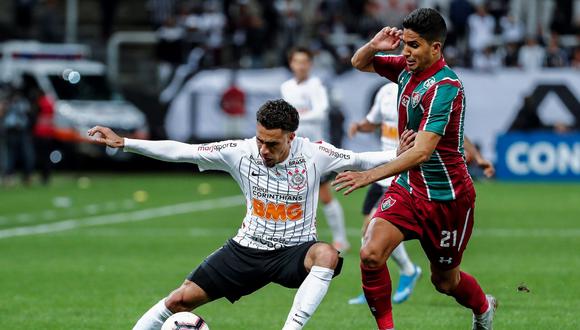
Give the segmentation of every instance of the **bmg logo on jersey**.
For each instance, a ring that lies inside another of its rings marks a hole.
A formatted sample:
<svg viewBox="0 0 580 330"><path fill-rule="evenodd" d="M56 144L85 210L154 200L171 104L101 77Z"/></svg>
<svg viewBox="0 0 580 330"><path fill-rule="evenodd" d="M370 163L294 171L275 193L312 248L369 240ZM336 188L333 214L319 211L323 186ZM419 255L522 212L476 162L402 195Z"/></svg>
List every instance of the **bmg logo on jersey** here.
<svg viewBox="0 0 580 330"><path fill-rule="evenodd" d="M262 200L253 198L252 203L252 215L257 216L265 220L284 221L295 221L299 220L303 218L303 211L302 204L298 203L293 203L289 204L283 203L276 203L266 202Z"/></svg>

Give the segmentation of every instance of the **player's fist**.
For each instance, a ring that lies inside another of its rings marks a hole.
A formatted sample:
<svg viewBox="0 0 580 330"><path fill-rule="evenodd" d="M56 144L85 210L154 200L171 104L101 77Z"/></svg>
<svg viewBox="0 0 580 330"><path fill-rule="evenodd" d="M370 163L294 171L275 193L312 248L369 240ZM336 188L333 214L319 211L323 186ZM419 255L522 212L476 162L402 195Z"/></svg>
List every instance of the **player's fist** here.
<svg viewBox="0 0 580 330"><path fill-rule="evenodd" d="M96 126L88 130L88 136L93 137L93 141L100 144L106 145L110 147L116 148L120 148L124 147L124 139L116 134L111 129L107 127Z"/></svg>
<svg viewBox="0 0 580 330"><path fill-rule="evenodd" d="M369 45L377 51L389 51L394 50L398 48L400 44L402 36L403 31L393 27L385 27L380 31L372 38Z"/></svg>

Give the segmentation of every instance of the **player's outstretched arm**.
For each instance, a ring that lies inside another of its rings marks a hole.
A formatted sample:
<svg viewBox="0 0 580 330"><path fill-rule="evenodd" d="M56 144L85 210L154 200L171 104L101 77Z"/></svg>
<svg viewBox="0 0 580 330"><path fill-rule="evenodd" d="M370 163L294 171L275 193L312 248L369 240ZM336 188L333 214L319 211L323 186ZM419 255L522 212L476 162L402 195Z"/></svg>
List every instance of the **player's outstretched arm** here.
<svg viewBox="0 0 580 330"><path fill-rule="evenodd" d="M124 148L124 139L116 134L114 131L107 127L96 126L88 130L88 135L93 138L94 142L114 148Z"/></svg>
<svg viewBox="0 0 580 330"><path fill-rule="evenodd" d="M199 154L195 145L168 140L159 141L155 141L132 139L120 137L109 128L99 126L95 126L88 131L88 135L94 138L94 142L116 148L124 148L124 151L135 153L160 160L171 162L196 162L196 156Z"/></svg>
<svg viewBox="0 0 580 330"><path fill-rule="evenodd" d="M368 72L375 72L373 65L373 58L376 53L382 51L391 51L397 49L399 46L401 41L402 31L394 27L385 27L375 35L371 40L356 51L351 60L353 67L361 71Z"/></svg>

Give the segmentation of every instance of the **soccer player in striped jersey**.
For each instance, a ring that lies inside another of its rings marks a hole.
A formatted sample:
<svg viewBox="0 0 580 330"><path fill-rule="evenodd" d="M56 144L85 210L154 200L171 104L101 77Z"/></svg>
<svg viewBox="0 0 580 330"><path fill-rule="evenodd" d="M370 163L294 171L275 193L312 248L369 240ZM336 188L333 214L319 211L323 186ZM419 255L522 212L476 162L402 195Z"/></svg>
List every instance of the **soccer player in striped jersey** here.
<svg viewBox="0 0 580 330"><path fill-rule="evenodd" d="M430 262L432 282L439 292L452 296L460 304L473 311L473 329L491 329L497 303L494 297L485 294L475 278L460 269L461 258L471 235L474 220L475 190L465 162L464 141L465 96L462 84L456 75L446 64L442 56L442 49L446 36L446 25L440 14L433 9L421 8L410 13L403 21L403 31L392 27L385 27L355 53L352 59L353 66L362 71L375 72L398 84L399 132L407 128L418 132L414 146L392 161L369 171L340 173L334 183L338 190L346 189L345 194L369 184L394 175L398 175L383 199L366 232L365 241L360 253L363 288L367 301L380 330L394 328L390 297L391 283L385 262L395 247L403 240L418 239ZM394 51L402 43L402 55L384 55L382 51Z"/></svg>
<svg viewBox="0 0 580 330"><path fill-rule="evenodd" d="M326 89L319 78L311 75L313 55L310 50L304 47L296 47L289 52L288 59L290 68L294 77L286 81L280 87L282 98L296 108L300 117L300 123L296 133L300 136L308 138L312 141L321 141L325 139L326 123L328 119L329 102ZM320 199L323 204L323 212L332 234L333 240L333 246L342 252L348 251L350 247L346 233L344 214L342 207L338 201L333 195L330 183L334 176L330 174L320 178Z"/></svg>
<svg viewBox="0 0 580 330"><path fill-rule="evenodd" d="M390 82L381 87L375 95L371 109L364 120L352 123L349 128L348 134L350 138L354 137L358 132L371 133L379 129L381 130L381 140L382 150L387 151L397 150L399 141L398 128L397 94L398 93L397 84ZM418 279L420 278L422 271L418 265L413 264L407 253L403 241L392 252L391 257L395 262L399 268L400 275L399 279L399 283L392 299L394 303L401 303L407 300L410 296ZM363 244L364 242L364 235L371 219L371 216L376 210L378 204L393 181L393 176L371 184L366 194L362 211L364 218L362 229ZM365 295L361 293L360 295L349 300L349 304L366 304Z"/></svg>
<svg viewBox="0 0 580 330"><path fill-rule="evenodd" d="M369 169L389 161L395 157L396 152L370 152L356 153L321 142L315 143L305 138L297 137L295 133L299 122L298 112L284 100L267 101L257 112L256 136L250 139L225 141L198 145L169 141L151 141L122 138L108 128L97 126L89 130L88 135L95 137L95 142L158 159L173 162L188 162L197 164L201 170L220 170L229 173L239 185L246 199L246 213L238 233L222 247L208 257L189 275L182 285L155 305L140 318L133 329L138 330L160 329L164 321L174 313L191 310L211 301L224 297L232 303L270 283L276 283L289 288L298 288L294 301L283 328L285 330L302 329L313 314L327 292L331 279L339 274L343 262L334 246L317 240L315 215L317 208L320 178L328 172L352 169ZM413 140L406 140L401 143L400 152L406 150Z"/></svg>

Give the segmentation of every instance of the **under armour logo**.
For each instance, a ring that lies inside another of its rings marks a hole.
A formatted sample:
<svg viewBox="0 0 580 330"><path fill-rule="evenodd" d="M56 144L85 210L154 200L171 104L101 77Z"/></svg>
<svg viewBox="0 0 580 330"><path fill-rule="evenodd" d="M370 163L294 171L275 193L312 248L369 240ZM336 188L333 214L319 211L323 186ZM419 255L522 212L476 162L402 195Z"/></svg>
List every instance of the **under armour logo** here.
<svg viewBox="0 0 580 330"><path fill-rule="evenodd" d="M447 258L443 257L440 257L439 262L441 263L445 263L450 264L452 263L452 259L451 257Z"/></svg>

